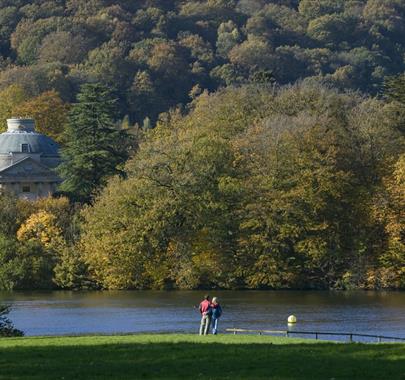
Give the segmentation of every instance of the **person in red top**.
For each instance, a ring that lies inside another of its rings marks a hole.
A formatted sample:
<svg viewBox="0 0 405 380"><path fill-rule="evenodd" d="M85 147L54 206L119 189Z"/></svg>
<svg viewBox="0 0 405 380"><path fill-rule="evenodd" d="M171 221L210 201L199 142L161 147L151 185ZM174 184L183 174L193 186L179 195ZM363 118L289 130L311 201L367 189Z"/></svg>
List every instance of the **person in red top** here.
<svg viewBox="0 0 405 380"><path fill-rule="evenodd" d="M205 295L203 300L200 304L199 306L199 310L201 314L201 321L200 326L199 335L208 335L209 330L211 322L211 314L212 316L211 304L209 295Z"/></svg>

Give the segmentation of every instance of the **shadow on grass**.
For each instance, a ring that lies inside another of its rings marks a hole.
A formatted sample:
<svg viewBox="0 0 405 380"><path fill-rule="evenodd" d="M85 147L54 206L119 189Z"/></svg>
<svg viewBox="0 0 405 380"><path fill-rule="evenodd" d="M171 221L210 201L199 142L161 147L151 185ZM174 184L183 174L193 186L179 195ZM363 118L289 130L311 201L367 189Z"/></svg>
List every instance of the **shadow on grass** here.
<svg viewBox="0 0 405 380"><path fill-rule="evenodd" d="M405 351L403 345L339 345L330 343L320 344L223 344L219 343L203 344L181 342L177 343L155 343L143 344L135 343L77 346L13 347L0 348L0 379L67 379L194 379L198 378L211 379L398 379L405 380Z"/></svg>

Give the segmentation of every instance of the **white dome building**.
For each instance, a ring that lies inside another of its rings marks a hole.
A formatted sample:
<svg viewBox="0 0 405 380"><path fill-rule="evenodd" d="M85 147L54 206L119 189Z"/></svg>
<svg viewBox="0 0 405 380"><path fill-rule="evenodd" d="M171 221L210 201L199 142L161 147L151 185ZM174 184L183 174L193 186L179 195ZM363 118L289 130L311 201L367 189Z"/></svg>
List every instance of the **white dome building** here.
<svg viewBox="0 0 405 380"><path fill-rule="evenodd" d="M35 122L31 119L12 118L7 120L8 128L7 132L0 134L0 191L6 191L13 192L19 197L33 200L54 194L61 181L54 169L60 164L59 148L58 144L48 137L39 133L35 132Z"/></svg>

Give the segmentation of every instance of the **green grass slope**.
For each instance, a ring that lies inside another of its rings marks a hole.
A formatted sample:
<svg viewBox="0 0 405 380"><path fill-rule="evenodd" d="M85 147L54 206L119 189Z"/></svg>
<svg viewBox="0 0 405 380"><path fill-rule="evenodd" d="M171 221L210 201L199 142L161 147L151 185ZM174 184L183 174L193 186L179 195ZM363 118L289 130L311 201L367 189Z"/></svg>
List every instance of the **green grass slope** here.
<svg viewBox="0 0 405 380"><path fill-rule="evenodd" d="M131 336L107 336L0 339L0 379L14 380L19 379L76 379L233 379L405 379L405 344L344 344L263 336L239 336L225 335L202 337L191 335L135 335Z"/></svg>

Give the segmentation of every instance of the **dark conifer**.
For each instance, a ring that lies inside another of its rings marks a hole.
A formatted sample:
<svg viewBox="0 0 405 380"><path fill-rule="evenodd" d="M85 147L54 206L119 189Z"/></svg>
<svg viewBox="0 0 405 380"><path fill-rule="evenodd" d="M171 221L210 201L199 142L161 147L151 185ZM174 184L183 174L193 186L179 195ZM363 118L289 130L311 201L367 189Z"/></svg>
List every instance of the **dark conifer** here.
<svg viewBox="0 0 405 380"><path fill-rule="evenodd" d="M84 84L78 96L78 102L74 104L69 116L69 121L66 134L66 145L62 150L62 163L59 168L59 172L64 181L59 190L67 193L73 200L83 202L90 202L96 190L100 190L107 182L108 178L114 175L123 173L120 167L128 158L127 147L128 137L126 132L117 128L114 122L117 101L110 90L101 84Z"/></svg>

